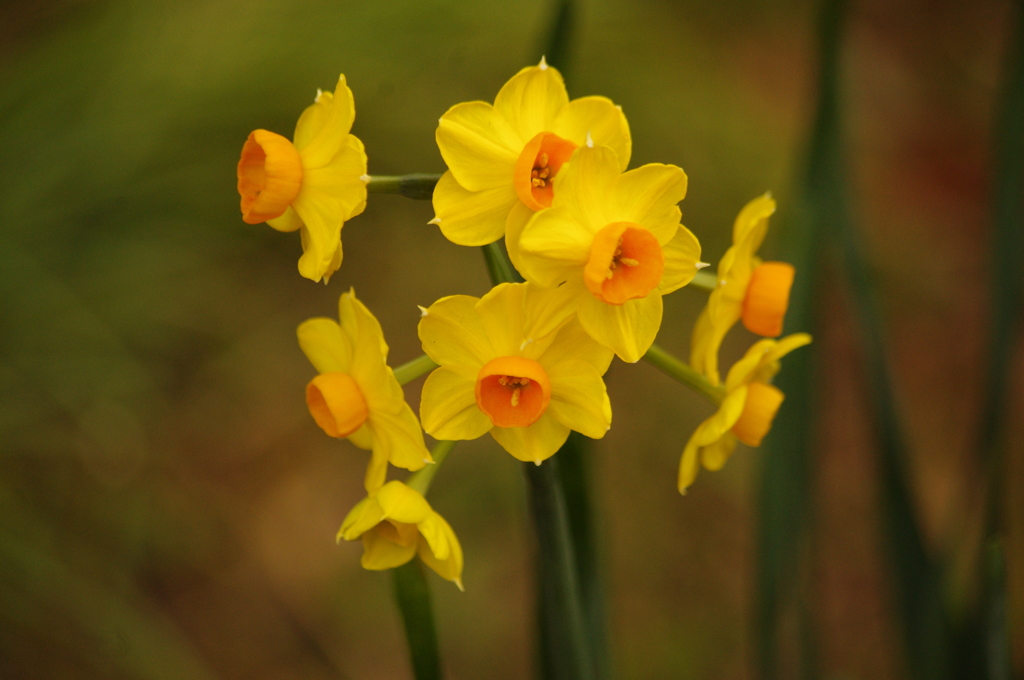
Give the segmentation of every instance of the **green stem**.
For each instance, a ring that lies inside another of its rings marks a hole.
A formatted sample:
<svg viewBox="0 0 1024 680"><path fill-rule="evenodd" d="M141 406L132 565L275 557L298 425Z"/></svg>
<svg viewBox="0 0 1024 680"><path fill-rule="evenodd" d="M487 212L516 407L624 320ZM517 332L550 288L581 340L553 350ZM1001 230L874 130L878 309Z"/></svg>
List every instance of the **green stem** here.
<svg viewBox="0 0 1024 680"><path fill-rule="evenodd" d="M422 566L418 559L414 558L405 564L391 570L393 582L395 599L402 617L409 647L410 658L416 680L440 680L442 676L438 641L434 620L429 589Z"/></svg>
<svg viewBox="0 0 1024 680"><path fill-rule="evenodd" d="M720 405L725 396L725 389L720 386L713 386L704 376L693 369L687 364L654 343L643 357L647 362L653 365L674 379L696 391L716 405Z"/></svg>
<svg viewBox="0 0 1024 680"><path fill-rule="evenodd" d="M442 175L437 174L414 173L400 176L387 176L379 175L369 176L367 191L371 193L382 193L399 194L411 199L422 200L432 200L434 188Z"/></svg>
<svg viewBox="0 0 1024 680"><path fill-rule="evenodd" d="M523 278L513 266L504 247L503 241L499 240L481 247L483 252L490 277L494 285L506 282L522 282Z"/></svg>
<svg viewBox="0 0 1024 680"><path fill-rule="evenodd" d="M393 369L393 372L400 385L405 385L438 367L439 366L425 354L424 355L405 363Z"/></svg>
<svg viewBox="0 0 1024 680"><path fill-rule="evenodd" d="M556 680L595 680L594 656L583 613L578 567L564 491L559 478L558 453L541 465L523 463L529 486L529 495L538 550L537 565L540 612L540 632L543 637L541 647L544 652L543 667L546 677ZM511 263L501 241L481 247L493 285L523 281ZM572 445L568 440L562 449Z"/></svg>
<svg viewBox="0 0 1024 680"><path fill-rule="evenodd" d="M687 286L703 290L710 293L718 287L718 282L717 273L705 269L697 272L693 279Z"/></svg>
<svg viewBox="0 0 1024 680"><path fill-rule="evenodd" d="M593 654L584 620L575 554L564 494L559 478L559 461L557 454L540 465L525 462L524 469L529 485L531 510L538 546L538 586L543 607L541 614L541 628L547 637L543 645L548 651L546 663L552 678L559 680L591 680L594 676Z"/></svg>
<svg viewBox="0 0 1024 680"><path fill-rule="evenodd" d="M431 483L437 471L456 443L455 441L438 441L431 453L434 462L411 474L407 479L405 484L417 491L422 495L426 496Z"/></svg>

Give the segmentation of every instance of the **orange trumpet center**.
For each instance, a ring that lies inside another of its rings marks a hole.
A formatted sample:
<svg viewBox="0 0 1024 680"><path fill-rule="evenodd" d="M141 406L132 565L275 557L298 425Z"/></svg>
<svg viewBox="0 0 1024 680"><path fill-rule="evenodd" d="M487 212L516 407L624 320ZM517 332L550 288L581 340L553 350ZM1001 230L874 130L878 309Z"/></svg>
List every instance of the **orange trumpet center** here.
<svg viewBox="0 0 1024 680"><path fill-rule="evenodd" d="M542 131L527 143L516 162L513 181L516 192L520 200L528 207L535 211L550 207L553 197L553 189L552 182L561 167L571 156L577 145L552 133Z"/></svg>
<svg viewBox="0 0 1024 680"><path fill-rule="evenodd" d="M788 308L789 296L796 269L791 264L780 262L765 262L758 266L752 273L742 305L742 319L745 327L753 333L767 337L777 337L782 334L784 317Z"/></svg>
<svg viewBox="0 0 1024 680"><path fill-rule="evenodd" d="M348 374L337 372L320 374L308 384L306 390L306 399L309 410L317 424L330 436L340 438L348 437L364 424L368 416L367 404L355 380Z"/></svg>
<svg viewBox="0 0 1024 680"><path fill-rule="evenodd" d="M660 282L664 268L664 256L660 245L652 233L630 222L616 222L606 226L595 235L584 271L584 280L587 287L594 296L609 304L620 305L631 299L646 297Z"/></svg>
<svg viewBox="0 0 1024 680"><path fill-rule="evenodd" d="M478 375L475 391L477 405L490 419L496 427L526 427L537 421L546 410L550 401L551 390L549 377L543 367L536 361L519 357L498 357L483 366Z"/></svg>
<svg viewBox="0 0 1024 680"><path fill-rule="evenodd" d="M264 130L254 130L249 136L243 147L237 168L238 190L241 197L241 210L245 223L258 224L282 215L299 193L303 177L303 169L300 156L293 144L286 137Z"/></svg>
<svg viewBox="0 0 1024 680"><path fill-rule="evenodd" d="M765 383L755 382L748 385L748 392L743 411L739 419L732 428L732 433L742 442L753 447L759 446L763 438L770 430L777 412L784 398L784 394L777 388Z"/></svg>

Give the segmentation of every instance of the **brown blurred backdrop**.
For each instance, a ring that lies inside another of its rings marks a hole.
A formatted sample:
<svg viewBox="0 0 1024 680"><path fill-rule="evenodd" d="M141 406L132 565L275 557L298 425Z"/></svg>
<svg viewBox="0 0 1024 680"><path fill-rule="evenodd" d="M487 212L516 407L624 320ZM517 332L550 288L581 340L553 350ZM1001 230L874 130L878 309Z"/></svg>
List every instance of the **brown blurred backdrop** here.
<svg viewBox="0 0 1024 680"><path fill-rule="evenodd" d="M346 262L327 288L297 276L298 237L241 223L233 169L247 132L260 126L290 136L299 112L344 72L355 95L357 134L367 147L371 175L444 170L432 136L439 116L454 102L492 98L506 79L538 57L550 20L548 2L336 2L55 0L0 4L0 678L403 678L411 675L387 576L359 569L359 545L333 543L341 518L360 497L365 453L323 436L304 408L303 387L314 373L295 342L295 327L308 316L335 315L338 295L351 286L382 321L394 365L418 356L416 307L453 293L483 294L489 286L480 252L451 245L430 225L430 203L377 194L344 231ZM914 499L931 550L956 556L947 588L952 602L970 603L980 505L976 441L988 328L992 121L1009 29L1010 1L853 1L842 53L844 112L854 214L866 243L889 334L887 345L910 449ZM770 188L779 201L778 224L792 221L815 103L817 2L581 1L566 74L570 97L602 93L624 107L635 140L632 164L678 163L691 178L683 215L714 264L727 247L733 218L744 202ZM594 491L607 585L615 678L754 678L754 590L757 476L766 451L741 450L719 474L703 473L686 498L675 492L677 457L710 406L648 365L615 363L607 378L616 420L608 436L593 447ZM907 678L881 537L876 460L857 333L842 276L834 271L817 294L826 323L814 344L822 374L813 458L813 528L804 577L822 678ZM524 678L532 671L532 551L520 466L489 439L456 446L431 492L431 502L453 525L466 551L465 594L431 575L445 664L451 678ZM1017 673L1024 670L1024 423L1011 417L1006 471L1010 616ZM659 344L684 356L703 293L685 289L668 298ZM1024 361L1017 345L1010 413L1024 413ZM730 363L754 338L738 328L723 349ZM782 612L783 648L800 644L795 614ZM406 389L416 406L420 380Z"/></svg>

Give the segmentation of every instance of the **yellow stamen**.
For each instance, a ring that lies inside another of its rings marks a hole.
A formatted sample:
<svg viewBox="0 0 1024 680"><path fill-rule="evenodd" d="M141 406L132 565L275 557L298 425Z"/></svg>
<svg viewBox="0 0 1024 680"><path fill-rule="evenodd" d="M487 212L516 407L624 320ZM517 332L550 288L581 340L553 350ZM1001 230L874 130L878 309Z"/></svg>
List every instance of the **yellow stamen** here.
<svg viewBox="0 0 1024 680"><path fill-rule="evenodd" d="M514 408L518 406L520 401L521 387L516 387L513 391L511 398L511 404Z"/></svg>

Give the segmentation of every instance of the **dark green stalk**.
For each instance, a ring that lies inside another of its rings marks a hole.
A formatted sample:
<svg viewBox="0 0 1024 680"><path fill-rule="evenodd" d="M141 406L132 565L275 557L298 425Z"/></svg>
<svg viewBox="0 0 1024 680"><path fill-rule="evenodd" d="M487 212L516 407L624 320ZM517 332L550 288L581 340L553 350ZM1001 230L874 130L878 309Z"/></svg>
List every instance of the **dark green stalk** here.
<svg viewBox="0 0 1024 680"><path fill-rule="evenodd" d="M440 680L442 676L438 641L435 628L429 589L421 562L414 558L405 564L391 570L393 581L395 599L402 617L409 646L410 658L416 680Z"/></svg>
<svg viewBox="0 0 1024 680"><path fill-rule="evenodd" d="M399 176L383 176L377 175L371 176L367 185L368 193L384 193L399 194L411 199L424 200L431 200L434 188L442 175L437 174L416 173Z"/></svg>
<svg viewBox="0 0 1024 680"><path fill-rule="evenodd" d="M1008 383L1022 304L1022 279L1019 265L1024 255L1024 4L1014 3L1015 21L1008 45L1006 69L994 138L995 177L993 215L992 272L992 319L988 367L978 445L985 482L985 539L982 545L981 605L964 627L978 630L980 634L971 638L977 647L966 655L978 665L963 671L991 680L1009 680L1012 674L1007 616L1007 596L1003 542L1005 444L1001 439L1007 420L1010 399Z"/></svg>
<svg viewBox="0 0 1024 680"><path fill-rule="evenodd" d="M762 465L759 510L757 591L758 675L764 680L780 676L777 662L779 618L786 603L795 603L802 623L809 617L799 582L802 563L808 558L810 513L810 446L815 418L813 388L816 351L812 345L809 351L792 354L775 382L786 395L785 405L778 413L768 440ZM785 331L816 331L813 292L821 282L821 244L835 216L844 212L838 175L839 107L839 62L845 14L844 0L825 0L819 17L818 40L820 59L817 110L808 150L806 173L802 180L804 197L796 218L783 233L782 258L796 266L797 274L792 290ZM802 624L803 677L816 676L813 632Z"/></svg>
<svg viewBox="0 0 1024 680"><path fill-rule="evenodd" d="M582 602L581 573L577 560L574 536L559 469L559 457L578 455L579 440L569 439L555 456L538 466L531 463L523 463L528 482L531 511L537 543L539 664L542 677L551 680L591 680L596 677L594 660L592 631L603 630L603 623L592 624L588 630ZM485 259L493 284L521 282L522 278L512 265L502 243L498 241L482 247ZM590 533L589 523L576 525L577 535ZM579 518L587 515L588 507L574 509L573 516ZM583 569L589 575L595 575L593 564Z"/></svg>
<svg viewBox="0 0 1024 680"><path fill-rule="evenodd" d="M826 5L822 28L823 68L817 121L808 182L808 197L818 231L830 226L829 231L838 236L838 244L848 279L850 292L861 328L865 364L872 392L873 413L878 436L881 490L888 552L895 579L894 584L902 620L904 642L912 677L924 680L944 678L948 664L949 642L942 599L940 567L927 553L916 515L906 467L907 447L902 429L884 346L885 332L869 271L864 259L858 233L850 216L846 190L845 160L842 145L839 51L844 9L842 1L836 0Z"/></svg>
<svg viewBox="0 0 1024 680"><path fill-rule="evenodd" d="M581 604L579 577L565 497L559 478L560 452L540 465L525 462L524 469L528 481L530 504L538 546L539 600L543 605L540 614L541 630L544 635L542 649L546 651L543 666L554 680L590 680L595 677L593 656Z"/></svg>

